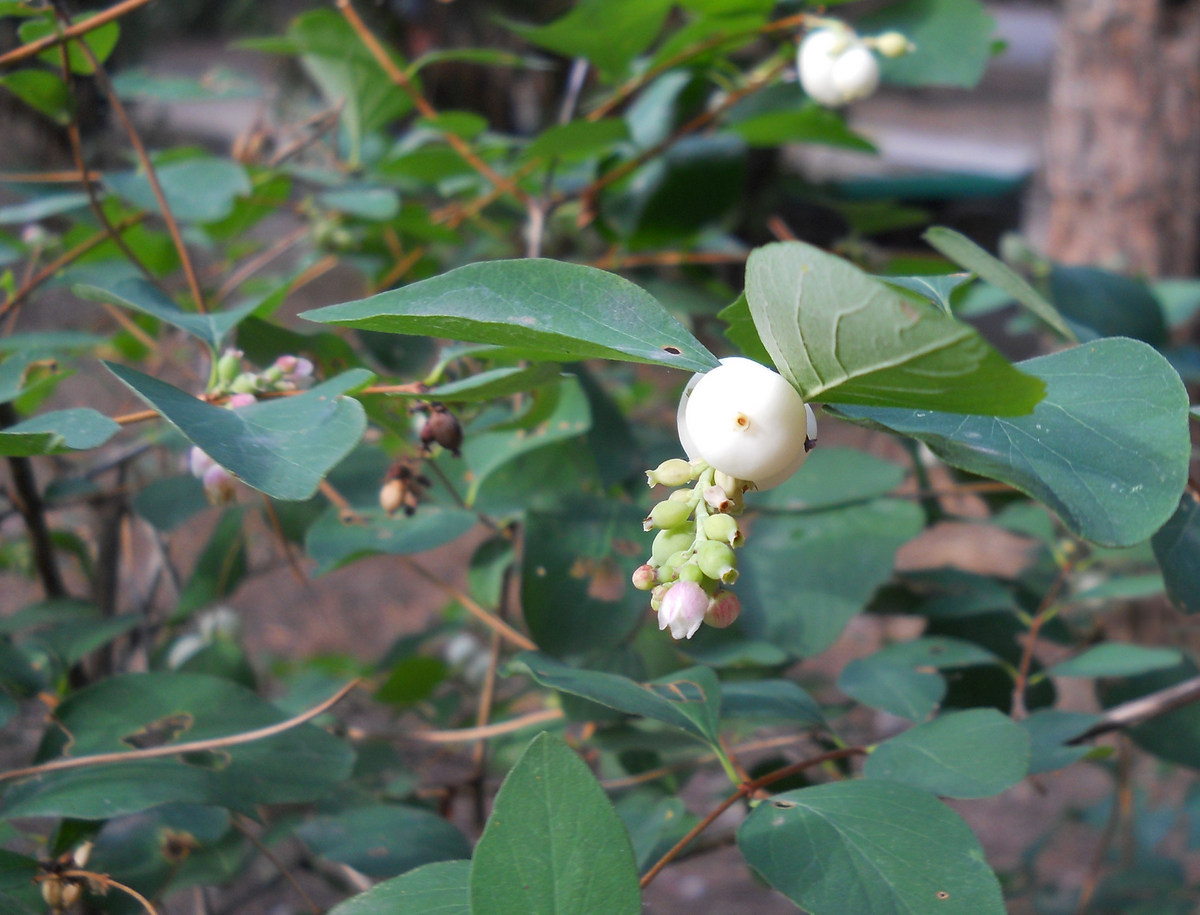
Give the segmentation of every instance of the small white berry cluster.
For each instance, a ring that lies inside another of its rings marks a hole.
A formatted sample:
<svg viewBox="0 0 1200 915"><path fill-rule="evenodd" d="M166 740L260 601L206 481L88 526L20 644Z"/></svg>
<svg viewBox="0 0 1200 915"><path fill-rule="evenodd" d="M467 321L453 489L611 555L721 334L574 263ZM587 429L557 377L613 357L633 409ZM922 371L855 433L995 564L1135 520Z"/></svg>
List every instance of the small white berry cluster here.
<svg viewBox="0 0 1200 915"><path fill-rule="evenodd" d="M742 513L744 492L779 485L801 467L816 437L815 415L795 391L780 375L750 360L735 357L723 360L718 368L693 378L685 389L678 411L678 434L689 459L671 459L646 474L650 485L682 487L654 506L644 523L644 530L658 530L649 560L635 571L632 584L639 589L651 591L651 607L658 613L660 630L669 628L674 639L691 638L703 622L720 629L731 625L741 613L740 600L721 586L734 584L738 576L735 550L746 539L736 517Z"/></svg>
<svg viewBox="0 0 1200 915"><path fill-rule="evenodd" d="M292 355L281 355L270 367L259 373L243 371L243 351L230 348L217 360L208 394L210 398L225 397L224 408L235 410L256 403L258 393L294 391L311 385L314 368L313 363L305 358ZM212 505L228 504L236 499L236 478L197 446L192 446L188 456L188 467L192 475L202 481L206 497Z"/></svg>
<svg viewBox="0 0 1200 915"><path fill-rule="evenodd" d="M806 93L818 103L828 107L839 107L867 97L874 93L880 82L880 67L874 51L886 57L898 57L914 49L908 40L899 32L888 32L875 37L859 37L846 23L830 20L829 25L809 32L800 44L797 56L797 68L801 85Z"/></svg>

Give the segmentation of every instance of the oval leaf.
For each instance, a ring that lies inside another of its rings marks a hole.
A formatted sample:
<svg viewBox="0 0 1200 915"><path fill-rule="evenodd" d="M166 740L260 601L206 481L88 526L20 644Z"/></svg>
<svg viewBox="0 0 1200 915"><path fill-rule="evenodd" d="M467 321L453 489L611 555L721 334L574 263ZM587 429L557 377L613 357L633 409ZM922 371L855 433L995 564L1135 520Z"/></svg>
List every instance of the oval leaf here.
<svg viewBox="0 0 1200 915"><path fill-rule="evenodd" d="M365 299L320 308L301 314L309 320L384 332L415 334L518 347L542 359L570 361L594 357L660 364L702 373L717 365L717 359L671 317L656 299L628 280L595 268L545 259L519 259L472 264L429 279Z"/></svg>
<svg viewBox="0 0 1200 915"><path fill-rule="evenodd" d="M1025 776L1030 760L1030 738L1028 733L1006 716L993 709L975 709L948 714L904 732L879 745L866 761L863 772L866 777L891 780L947 797L974 798L991 796L1012 787Z"/></svg>
<svg viewBox="0 0 1200 915"><path fill-rule="evenodd" d="M630 839L609 800L585 763L558 738L545 732L534 739L508 775L496 796L493 812L475 850L470 877L470 909L473 915L578 915L592 912L607 915L640 915L641 902L636 865Z"/></svg>
<svg viewBox="0 0 1200 915"><path fill-rule="evenodd" d="M340 904L330 911L328 915L470 915L469 888L470 861L445 861L426 865L393 879L379 884L362 894Z"/></svg>
<svg viewBox="0 0 1200 915"><path fill-rule="evenodd" d="M1162 356L1142 342L1113 337L1020 363L1026 371L1047 381L1048 394L1030 416L1008 418L908 410L841 407L842 415L922 440L944 461L963 470L1006 482L1048 505L1076 534L1107 546L1129 546L1145 540L1171 516L1186 481L1190 449L1187 394L1176 372Z"/></svg>
<svg viewBox="0 0 1200 915"><path fill-rule="evenodd" d="M884 781L853 780L786 792L760 804L741 825L736 841L748 863L773 886L813 915L845 915L849 913L901 915L1003 915L1005 910L998 881L984 859L982 849L966 824L951 810L923 791Z"/></svg>
<svg viewBox="0 0 1200 915"><path fill-rule="evenodd" d="M777 368L806 399L880 406L923 408L997 415L1027 414L1042 398L1046 386L1039 380L1018 371L984 341L974 329L931 307L912 302L842 259L799 241L770 244L751 253L747 266L746 295L756 329Z"/></svg>

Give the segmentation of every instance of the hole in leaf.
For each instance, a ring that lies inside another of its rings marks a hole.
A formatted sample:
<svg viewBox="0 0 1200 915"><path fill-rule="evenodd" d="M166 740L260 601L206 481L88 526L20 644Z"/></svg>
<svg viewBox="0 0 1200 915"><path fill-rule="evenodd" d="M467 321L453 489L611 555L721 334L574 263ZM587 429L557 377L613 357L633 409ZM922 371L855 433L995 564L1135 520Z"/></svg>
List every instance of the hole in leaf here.
<svg viewBox="0 0 1200 915"><path fill-rule="evenodd" d="M144 749L163 746L172 742L192 727L194 720L190 713L173 713L150 723L138 730L121 738L122 742L135 749Z"/></svg>
<svg viewBox="0 0 1200 915"><path fill-rule="evenodd" d="M182 754L180 758L185 764L216 771L225 769L231 761L230 755L224 751L213 751L206 750Z"/></svg>
<svg viewBox="0 0 1200 915"><path fill-rule="evenodd" d="M938 891L935 896L940 900L946 900L950 898L950 894L945 891Z"/></svg>
<svg viewBox="0 0 1200 915"><path fill-rule="evenodd" d="M680 348L670 345L662 347L662 349L669 354L676 355L680 355L682 351Z"/></svg>
<svg viewBox="0 0 1200 915"><path fill-rule="evenodd" d="M786 809L794 808L796 804L790 801L773 799L770 802L775 808Z"/></svg>
<svg viewBox="0 0 1200 915"><path fill-rule="evenodd" d="M166 861L173 864L180 864L187 859L190 855L199 845L194 836L186 832L178 832L165 828L160 834L160 851Z"/></svg>

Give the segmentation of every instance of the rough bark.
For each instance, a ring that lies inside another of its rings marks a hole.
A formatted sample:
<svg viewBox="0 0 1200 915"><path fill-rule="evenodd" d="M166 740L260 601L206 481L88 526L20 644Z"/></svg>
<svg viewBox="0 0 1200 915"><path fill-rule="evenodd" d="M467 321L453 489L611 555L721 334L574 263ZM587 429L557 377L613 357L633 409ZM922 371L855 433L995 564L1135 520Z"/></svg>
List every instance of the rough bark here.
<svg viewBox="0 0 1200 915"><path fill-rule="evenodd" d="M1075 263L1094 263L1153 276L1194 274L1200 266L1200 0L1066 0L1058 54L1052 79L1047 174L1050 208L1048 252L1055 259Z"/></svg>

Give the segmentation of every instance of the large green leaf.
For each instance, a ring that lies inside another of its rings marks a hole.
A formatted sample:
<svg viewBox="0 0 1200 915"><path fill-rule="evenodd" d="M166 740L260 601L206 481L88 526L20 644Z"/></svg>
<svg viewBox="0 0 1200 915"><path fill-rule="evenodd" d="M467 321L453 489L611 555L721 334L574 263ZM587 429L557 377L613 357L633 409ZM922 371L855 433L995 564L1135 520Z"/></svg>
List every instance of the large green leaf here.
<svg viewBox="0 0 1200 915"><path fill-rule="evenodd" d="M712 670L702 667L692 667L642 685L617 674L573 668L545 655L526 652L518 656L536 681L545 686L590 700L625 713L650 718L679 729L713 746L718 746L718 719L721 702L720 686Z"/></svg>
<svg viewBox="0 0 1200 915"><path fill-rule="evenodd" d="M350 370L299 395L261 402L235 410L210 405L170 385L128 367L106 362L105 366L144 401L180 430L188 439L248 485L280 500L305 500L313 495L327 472L355 447L367 426L364 411L358 400L340 395L367 382L372 374L362 369Z"/></svg>
<svg viewBox="0 0 1200 915"><path fill-rule="evenodd" d="M625 279L595 268L546 259L522 259L477 263L363 300L334 305L302 313L308 320L395 333L418 334L517 347L540 359L568 361L594 357L660 364L695 371L708 371L718 361L650 295Z"/></svg>
<svg viewBox="0 0 1200 915"><path fill-rule="evenodd" d="M820 707L807 691L791 680L749 680L722 683L721 716L733 718L773 718L787 720L805 727L823 727L826 723Z"/></svg>
<svg viewBox="0 0 1200 915"><path fill-rule="evenodd" d="M1024 370L1046 381L1048 393L1031 415L1012 418L892 409L842 407L845 416L922 440L944 461L965 470L1006 482L1047 504L1076 534L1105 545L1129 546L1147 539L1171 516L1186 479L1190 449L1186 392L1177 374L1160 354L1142 342L1112 337L1020 363Z"/></svg>
<svg viewBox="0 0 1200 915"><path fill-rule="evenodd" d="M329 915L471 915L469 896L469 878L471 866L470 861L444 861L423 866L396 878L380 883L361 895L353 897L330 910Z"/></svg>
<svg viewBox="0 0 1200 915"><path fill-rule="evenodd" d="M671 0L582 0L575 8L557 20L543 26L529 26L508 22L508 26L532 44L568 57L582 57L591 61L606 78L612 80L622 75L631 61L651 44L657 36L672 6Z"/></svg>
<svg viewBox="0 0 1200 915"><path fill-rule="evenodd" d="M349 522L343 520L337 507L329 508L308 530L305 541L306 552L318 565L318 574L323 574L363 556L375 554L403 555L424 552L455 540L473 528L479 519L470 511L433 505L421 506L411 518L401 513L388 517L377 505L369 508L356 508L357 519Z"/></svg>
<svg viewBox="0 0 1200 915"><path fill-rule="evenodd" d="M31 456L58 453L74 450L85 450L103 445L122 428L110 418L90 408L70 408L37 415L0 431L0 456Z"/></svg>
<svg viewBox="0 0 1200 915"><path fill-rule="evenodd" d="M954 812L925 792L899 784L865 779L832 783L783 793L758 805L738 830L738 845L749 865L771 884L813 915L1003 915L1005 910L998 881L984 859L983 852L970 830Z"/></svg>
<svg viewBox="0 0 1200 915"><path fill-rule="evenodd" d="M525 621L538 647L554 655L580 654L617 647L649 612L648 594L632 588L631 575L642 561L637 542L642 512L614 501L594 500L554 512L528 512L522 554L522 603ZM614 549L614 532L631 532L624 542L629 549Z"/></svg>
<svg viewBox="0 0 1200 915"><path fill-rule="evenodd" d="M915 47L913 51L900 57L881 61L886 81L909 86L942 85L971 88L980 80L991 56L995 21L979 0L906 0L889 6L857 21L855 26L865 34L893 30L903 33Z"/></svg>
<svg viewBox="0 0 1200 915"><path fill-rule="evenodd" d="M1074 340L1075 336L1053 305L1048 301L1023 278L1004 263L965 236L949 228L936 226L929 229L923 237L933 247L960 266L975 273L978 277L1004 291L1052 328L1067 339Z"/></svg>
<svg viewBox="0 0 1200 915"><path fill-rule="evenodd" d="M174 802L206 804L250 811L258 804L303 802L326 796L333 786L350 774L355 756L349 745L308 723L266 739L184 759L161 758L51 772L19 780L7 786L0 809L3 817L66 816L82 819L104 819ZM37 757L43 761L63 755L77 757L229 736L283 721L284 715L250 691L227 680L196 674L158 672L115 676L80 691L58 705Z"/></svg>
<svg viewBox="0 0 1200 915"><path fill-rule="evenodd" d="M778 486L762 493L751 493L748 503L754 508L812 511L881 497L901 485L908 474L903 467L860 450L836 446L816 448L804 463L803 470Z"/></svg>
<svg viewBox="0 0 1200 915"><path fill-rule="evenodd" d="M1058 309L1069 319L1087 330L1086 338L1124 336L1142 340L1158 348L1168 343L1168 329L1162 306L1145 281L1089 266L1055 265L1050 270L1049 281L1050 292Z"/></svg>
<svg viewBox="0 0 1200 915"><path fill-rule="evenodd" d="M1168 596L1176 606L1188 613L1200 612L1200 497L1194 489L1188 488L1181 497L1177 509L1168 521L1152 537L1153 552L1162 572Z"/></svg>
<svg viewBox="0 0 1200 915"><path fill-rule="evenodd" d="M139 275L118 280L109 288L83 284L77 285L73 291L80 297L133 309L153 316L200 338L215 352L219 348L224 337L255 309L260 303L254 300L226 311L205 313L184 311L155 285Z"/></svg>
<svg viewBox="0 0 1200 915"><path fill-rule="evenodd" d="M463 834L448 821L423 808L390 804L377 804L315 817L303 823L296 832L314 853L330 860L346 864L371 877L393 877L419 866L438 861L469 858L471 849Z"/></svg>
<svg viewBox="0 0 1200 915"><path fill-rule="evenodd" d="M614 809L585 763L558 738L545 732L534 739L508 775L496 796L492 814L475 850L470 877L471 915L581 915L586 912L608 915L638 915L641 911L641 898L635 861L629 837Z"/></svg>
<svg viewBox="0 0 1200 915"><path fill-rule="evenodd" d="M80 38L67 43L69 68L72 74L88 76L95 72L90 60L80 47L81 42L86 44L99 63L103 64L115 48L120 32L118 21L112 21L90 31ZM52 16L27 20L18 28L18 36L23 43L29 43L56 34L58 27ZM62 64L59 49L53 47L39 54L39 59L56 68ZM72 24L78 24L92 17L96 13L85 13L70 17Z"/></svg>
<svg viewBox="0 0 1200 915"><path fill-rule="evenodd" d="M866 777L895 781L943 796L959 798L974 798L991 796L1012 787L1025 776L1030 759L1030 735L1009 718L994 709L974 709L945 715L904 732L879 745L866 760L863 773Z"/></svg>
<svg viewBox="0 0 1200 915"><path fill-rule="evenodd" d="M214 158L197 158L172 163L156 168L156 175L172 214L182 222L210 223L226 218L233 212L237 197L249 196L253 188L244 166L231 160ZM138 171L105 174L104 181L113 192L135 206L156 213L161 211L157 198L145 173Z"/></svg>
<svg viewBox="0 0 1200 915"><path fill-rule="evenodd" d="M1183 659L1181 651L1171 648L1160 648L1115 642L1107 642L1092 647L1072 658L1054 665L1047 670L1047 675L1059 677L1115 677L1132 676L1177 666Z"/></svg>
<svg viewBox="0 0 1200 915"><path fill-rule="evenodd" d="M939 673L915 669L909 665L883 660L874 655L852 661L844 667L836 683L840 690L863 704L915 722L924 721L938 706L946 693L946 681Z"/></svg>
<svg viewBox="0 0 1200 915"><path fill-rule="evenodd" d="M799 241L770 244L751 253L747 266L746 294L754 324L777 369L807 400L1007 415L1027 414L1039 402L1046 387L1042 382L1016 370L970 327L929 306L915 303L841 259Z"/></svg>
<svg viewBox="0 0 1200 915"><path fill-rule="evenodd" d="M34 69L24 69L0 76L0 85L9 90L29 106L62 125L70 124L71 110L71 95L66 84L57 73Z"/></svg>

